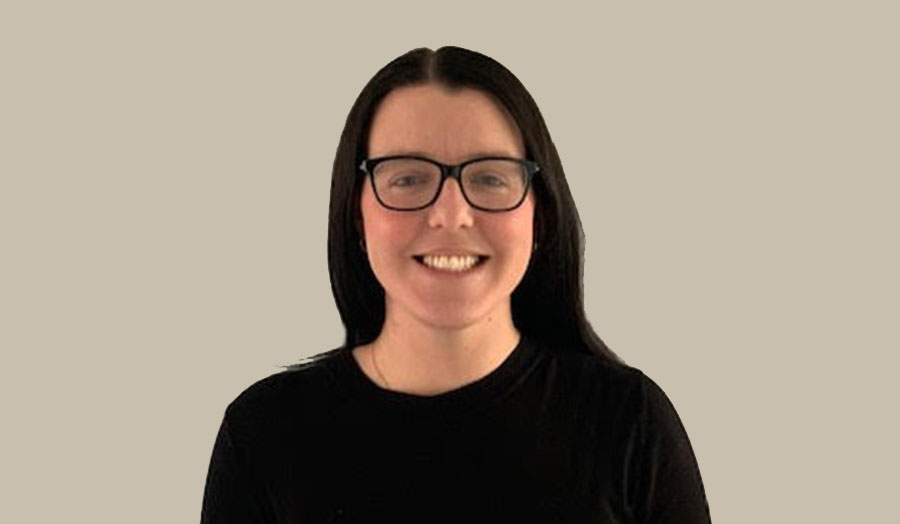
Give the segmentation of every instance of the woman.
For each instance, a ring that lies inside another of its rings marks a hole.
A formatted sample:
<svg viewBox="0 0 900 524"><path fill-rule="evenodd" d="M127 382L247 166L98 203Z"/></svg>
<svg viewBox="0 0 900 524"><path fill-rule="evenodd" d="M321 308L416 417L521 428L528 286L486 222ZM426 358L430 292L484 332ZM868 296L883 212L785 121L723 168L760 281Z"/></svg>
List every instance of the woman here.
<svg viewBox="0 0 900 524"><path fill-rule="evenodd" d="M364 88L348 116L334 163L329 221L329 266L333 291L347 333L345 345L252 385L228 406L213 452L203 505L202 522L674 522L709 522L709 512L697 464L683 426L667 397L651 379L624 363L597 337L584 316L581 283L582 232L561 164L537 106L514 75L492 59L465 49L414 50L387 64Z"/></svg>

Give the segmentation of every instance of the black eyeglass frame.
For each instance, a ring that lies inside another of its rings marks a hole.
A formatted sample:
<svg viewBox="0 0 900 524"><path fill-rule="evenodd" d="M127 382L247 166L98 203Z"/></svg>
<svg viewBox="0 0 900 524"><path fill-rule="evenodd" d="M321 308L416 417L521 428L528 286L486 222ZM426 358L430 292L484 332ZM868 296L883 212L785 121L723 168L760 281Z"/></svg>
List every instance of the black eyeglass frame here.
<svg viewBox="0 0 900 524"><path fill-rule="evenodd" d="M504 212L511 211L521 206L528 194L533 177L540 172L540 166L535 162L530 160L510 157L493 156L474 158L457 165L448 165L429 158L412 155L393 155L362 160L359 169L369 177L373 192L380 205L388 209L399 211L417 211L428 207L434 204L441 194L446 178L452 178L456 179L463 197L470 206L476 209L487 212ZM424 161L438 167L441 171L441 178L436 192L432 199L424 205L413 208L399 208L387 205L381 199L376 188L374 177L375 169L380 162L397 159L407 159ZM521 199L513 206L501 209L494 209L486 208L473 204L466 193L461 177L462 171L467 165L486 160L496 160L513 161L525 168L525 187Z"/></svg>

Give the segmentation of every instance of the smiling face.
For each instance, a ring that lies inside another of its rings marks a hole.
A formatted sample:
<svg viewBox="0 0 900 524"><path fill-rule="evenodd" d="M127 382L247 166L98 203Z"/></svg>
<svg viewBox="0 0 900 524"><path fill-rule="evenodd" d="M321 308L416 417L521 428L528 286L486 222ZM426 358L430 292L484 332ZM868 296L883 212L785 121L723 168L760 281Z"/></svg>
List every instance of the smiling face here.
<svg viewBox="0 0 900 524"><path fill-rule="evenodd" d="M510 297L526 271L532 250L534 199L531 189L521 206L511 211L493 213L474 209L465 200L456 181L448 178L435 204L427 208L415 211L398 211L387 209L378 204L367 176L360 200L363 230L369 261L376 277L385 290L387 319L398 322L417 321L437 328L461 328L479 322L511 322ZM368 146L368 158L403 154L423 156L448 164L458 164L469 159L488 156L524 157L524 147L515 123L505 111L485 93L472 89L452 91L435 84L397 88L384 98L373 117ZM428 254L486 254L488 259L471 270L456 273L429 268L413 257Z"/></svg>

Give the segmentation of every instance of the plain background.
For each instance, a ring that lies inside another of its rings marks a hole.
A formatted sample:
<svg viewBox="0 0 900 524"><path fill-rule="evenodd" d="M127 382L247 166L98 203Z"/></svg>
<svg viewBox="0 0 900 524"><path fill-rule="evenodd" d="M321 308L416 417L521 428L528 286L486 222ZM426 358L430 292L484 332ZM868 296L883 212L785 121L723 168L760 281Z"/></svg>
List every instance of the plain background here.
<svg viewBox="0 0 900 524"><path fill-rule="evenodd" d="M578 7L555 1L538 7L461 2L316 6L294 2L4 2L0 10L0 229L0 319L2 428L0 521L197 522L214 437L226 405L244 388L291 362L341 345L343 332L329 287L325 245L331 164L349 108L367 80L389 60L417 46L461 45L490 55L513 71L537 100L560 154L586 233L584 286L588 316L599 335L629 363L655 379L672 399L692 439L715 522L896 522L898 295L898 191L900 127L897 10L888 2L635 2Z"/></svg>

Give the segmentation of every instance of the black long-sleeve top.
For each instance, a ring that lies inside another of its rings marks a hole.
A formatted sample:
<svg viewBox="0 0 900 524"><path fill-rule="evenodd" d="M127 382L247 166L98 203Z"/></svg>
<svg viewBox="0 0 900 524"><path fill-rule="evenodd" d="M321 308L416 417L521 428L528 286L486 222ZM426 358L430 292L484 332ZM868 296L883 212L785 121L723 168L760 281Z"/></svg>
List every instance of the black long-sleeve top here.
<svg viewBox="0 0 900 524"><path fill-rule="evenodd" d="M419 396L382 389L365 375L346 346L332 351L314 362L267 377L247 388L227 408L214 445L205 488L201 519L203 524L241 523L524 522L557 523L710 523L709 510L698 466L688 436L671 402L658 385L636 368L605 362L600 357L548 346L524 337L500 366L477 381L437 396Z"/></svg>

